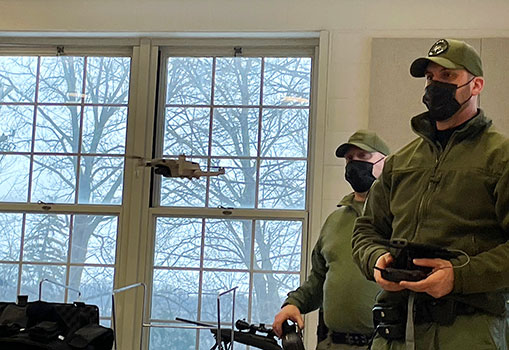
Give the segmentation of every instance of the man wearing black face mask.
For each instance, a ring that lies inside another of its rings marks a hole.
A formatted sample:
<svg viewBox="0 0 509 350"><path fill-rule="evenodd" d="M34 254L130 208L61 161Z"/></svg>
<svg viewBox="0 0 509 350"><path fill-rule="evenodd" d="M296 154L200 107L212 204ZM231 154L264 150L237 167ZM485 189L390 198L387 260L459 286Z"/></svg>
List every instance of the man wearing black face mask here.
<svg viewBox="0 0 509 350"><path fill-rule="evenodd" d="M382 174L371 190L363 216L357 220L352 241L354 259L368 279L374 280L385 290L377 297L379 325L372 349L405 350L509 349L508 311L509 265L509 140L494 129L490 121L478 107L478 97L484 86L481 58L471 46L461 41L441 38L432 46L426 57L416 59L410 67L411 76L427 78L423 101L429 111L412 118L411 125L418 138L387 159ZM428 273L414 281L402 279L389 281L392 277L387 274L395 260L393 254L383 241L389 239L438 246L457 253L457 257L452 259L428 257L410 261L418 268L428 268ZM391 313L391 320L382 319Z"/></svg>
<svg viewBox="0 0 509 350"><path fill-rule="evenodd" d="M330 214L321 230L320 235L312 253L312 269L305 283L295 291L289 293L280 312L275 316L273 327L276 333L281 337L281 324L288 319L298 323L300 329L304 326L301 314L321 308L317 350L345 350L366 349L373 330L371 312L375 296L379 291L377 285L365 280L353 262L351 255L351 238L355 219L360 216L367 193L372 184L382 171L384 159L389 152L386 143L373 132L365 130L360 130L353 134L348 141L337 148L336 156L346 159L345 177L355 191L347 196L338 204L340 208Z"/></svg>

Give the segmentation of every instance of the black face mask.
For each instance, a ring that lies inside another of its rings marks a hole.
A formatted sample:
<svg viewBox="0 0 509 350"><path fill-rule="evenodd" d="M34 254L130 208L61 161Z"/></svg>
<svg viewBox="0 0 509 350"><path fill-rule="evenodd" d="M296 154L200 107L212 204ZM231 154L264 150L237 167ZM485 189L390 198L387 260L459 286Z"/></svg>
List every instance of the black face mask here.
<svg viewBox="0 0 509 350"><path fill-rule="evenodd" d="M373 166L385 158L381 158L381 159L374 163L366 162L367 161L352 160L347 163L345 171L345 178L350 184L355 192L362 193L368 191L373 183L376 179L373 174Z"/></svg>
<svg viewBox="0 0 509 350"><path fill-rule="evenodd" d="M422 99L423 102L427 107L429 111L429 119L433 121L443 121L448 119L454 115L472 96L472 95L464 102L460 104L455 98L456 90L469 84L474 78L473 78L468 82L460 86L453 84L436 81L432 81L425 89L425 93Z"/></svg>

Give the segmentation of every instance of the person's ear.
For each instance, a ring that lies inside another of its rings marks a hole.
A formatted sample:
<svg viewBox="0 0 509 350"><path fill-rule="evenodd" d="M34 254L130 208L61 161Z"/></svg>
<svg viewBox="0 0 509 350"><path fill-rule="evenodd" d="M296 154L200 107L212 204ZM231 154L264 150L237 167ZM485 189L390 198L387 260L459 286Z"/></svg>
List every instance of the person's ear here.
<svg viewBox="0 0 509 350"><path fill-rule="evenodd" d="M479 95L483 89L484 85L484 81L485 82L483 77L476 77L473 79L473 83L472 94L474 96Z"/></svg>

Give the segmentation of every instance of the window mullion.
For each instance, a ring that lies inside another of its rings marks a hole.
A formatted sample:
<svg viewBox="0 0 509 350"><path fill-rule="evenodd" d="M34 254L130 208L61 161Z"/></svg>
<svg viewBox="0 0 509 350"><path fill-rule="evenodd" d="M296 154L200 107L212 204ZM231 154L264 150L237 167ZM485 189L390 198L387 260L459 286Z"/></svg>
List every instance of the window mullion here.
<svg viewBox="0 0 509 350"><path fill-rule="evenodd" d="M152 277L151 268L146 268L152 255L150 244L153 240L151 219L148 215L150 192L150 169L143 166L143 161L152 158L152 140L154 127L155 99L158 52L157 47L153 47L149 39L142 39L139 47L134 47L131 65L131 82L130 86L127 134L124 191L122 213L120 220L117 247L118 257L116 261L115 289L139 282L145 282ZM141 311L142 301L142 292L128 293L119 296L117 306L118 329L129 330L118 334L118 347L122 349L137 349L143 338L144 345L148 343L147 332L142 332L139 326L143 318ZM151 293L149 288L146 293ZM150 309L150 304L146 306Z"/></svg>

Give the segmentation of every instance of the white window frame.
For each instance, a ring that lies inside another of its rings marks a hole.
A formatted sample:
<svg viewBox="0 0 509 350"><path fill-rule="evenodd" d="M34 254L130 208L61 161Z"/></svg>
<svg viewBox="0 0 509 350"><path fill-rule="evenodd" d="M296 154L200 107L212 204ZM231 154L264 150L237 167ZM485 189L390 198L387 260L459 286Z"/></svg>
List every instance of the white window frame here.
<svg viewBox="0 0 509 350"><path fill-rule="evenodd" d="M173 55L190 54L189 47L196 56L223 53L237 45L243 47L243 56L273 54L275 49L285 53L280 55L302 54L304 48L311 51L314 58L309 133L307 208L303 211L266 210L236 209L227 217L234 219L297 219L303 222L301 281L305 279L310 268L311 249L321 227L322 190L326 113L327 73L329 57L329 32L324 31L311 33L248 33L238 34L156 33L151 35L89 34L84 33L76 37L63 37L61 33L11 34L0 38L0 55L55 55L56 46L64 46L66 54L131 55L131 68L124 178L123 204L118 206L55 204L48 209L33 203L0 203L0 212L117 215L119 219L115 268L114 289L142 281L150 286L152 276L155 218L159 216L224 217L223 210L214 208L189 208L149 207L151 190L151 170L140 166L140 158L151 159L156 107L156 90L159 53L160 46L170 50ZM118 348L124 350L139 349L143 338L144 349L148 349L148 332L142 331L142 293L138 289L116 296ZM305 337L306 347L316 342L313 332L307 332ZM149 317L151 305L147 305L145 319ZM311 323L306 319L309 328Z"/></svg>

